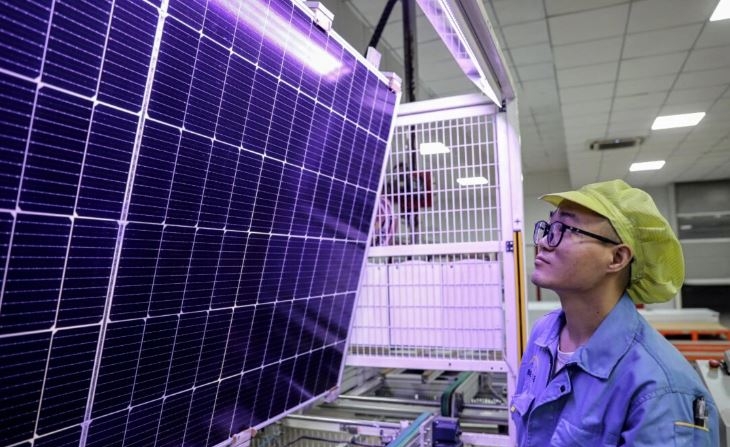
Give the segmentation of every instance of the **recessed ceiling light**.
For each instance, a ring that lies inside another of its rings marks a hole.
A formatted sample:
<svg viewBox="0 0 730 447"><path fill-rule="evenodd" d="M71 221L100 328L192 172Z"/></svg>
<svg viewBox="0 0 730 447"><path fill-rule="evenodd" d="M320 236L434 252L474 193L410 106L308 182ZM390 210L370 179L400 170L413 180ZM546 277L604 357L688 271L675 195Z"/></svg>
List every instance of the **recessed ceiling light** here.
<svg viewBox="0 0 730 447"><path fill-rule="evenodd" d="M475 186L488 184L488 180L482 176L476 176L474 177L467 177L457 178L457 183L461 186Z"/></svg>
<svg viewBox="0 0 730 447"><path fill-rule="evenodd" d="M717 5L713 13L710 18L710 21L717 21L721 20L730 19L730 0L720 0Z"/></svg>
<svg viewBox="0 0 730 447"><path fill-rule="evenodd" d="M702 120L705 115L705 112L700 112L696 113L692 113L660 116L655 119L651 129L656 130L674 128L692 126L697 125Z"/></svg>
<svg viewBox="0 0 730 447"><path fill-rule="evenodd" d="M656 161L642 162L632 163L629 170L632 172L641 171L656 170L660 169L664 166L665 162L664 160L658 160Z"/></svg>
<svg viewBox="0 0 730 447"><path fill-rule="evenodd" d="M425 142L419 144L419 150L420 154L424 155L428 155L445 153L449 153L450 149L447 146L440 142Z"/></svg>

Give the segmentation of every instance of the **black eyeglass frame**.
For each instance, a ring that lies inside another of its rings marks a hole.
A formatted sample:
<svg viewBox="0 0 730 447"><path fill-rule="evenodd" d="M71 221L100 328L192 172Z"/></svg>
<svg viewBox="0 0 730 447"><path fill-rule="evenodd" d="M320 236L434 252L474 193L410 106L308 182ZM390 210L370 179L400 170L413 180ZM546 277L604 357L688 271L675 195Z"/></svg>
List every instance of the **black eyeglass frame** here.
<svg viewBox="0 0 730 447"><path fill-rule="evenodd" d="M573 232L594 238L602 242L609 243L615 245L620 245L621 243L591 232L572 226L568 225L563 222L557 220L550 223L543 220L541 220L535 223L533 238L535 245L539 245L539 240L547 236L547 243L550 248L555 248L561 243L564 233L569 230ZM551 234L551 229L554 224L559 224L560 228L557 240L554 244L549 236ZM544 229L540 230L540 226L544 226Z"/></svg>

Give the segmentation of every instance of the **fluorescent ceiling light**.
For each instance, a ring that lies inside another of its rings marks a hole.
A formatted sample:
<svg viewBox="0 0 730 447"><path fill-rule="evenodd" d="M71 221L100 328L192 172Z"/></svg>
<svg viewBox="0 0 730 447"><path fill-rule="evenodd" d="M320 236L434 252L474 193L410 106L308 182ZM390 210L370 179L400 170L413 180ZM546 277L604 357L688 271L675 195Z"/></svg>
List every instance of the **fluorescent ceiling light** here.
<svg viewBox="0 0 730 447"><path fill-rule="evenodd" d="M500 98L489 83L483 69L468 42L446 0L417 0L417 2L437 33L464 73L485 95L497 105L501 105Z"/></svg>
<svg viewBox="0 0 730 447"><path fill-rule="evenodd" d="M664 166L665 162L664 160L656 160L658 161L640 162L636 163L632 163L629 170L632 172L641 171L656 170L660 169Z"/></svg>
<svg viewBox="0 0 730 447"><path fill-rule="evenodd" d="M673 115L658 116L652 125L651 129L656 130L674 128L692 126L697 125L702 120L705 115L705 112L700 112L696 113L692 113Z"/></svg>
<svg viewBox="0 0 730 447"><path fill-rule="evenodd" d="M467 177L457 178L457 183L461 186L475 186L488 184L488 180L482 176L477 176L475 177Z"/></svg>
<svg viewBox="0 0 730 447"><path fill-rule="evenodd" d="M447 146L440 142L425 142L419 144L419 150L420 154L424 155L428 155L445 153L449 153L450 149Z"/></svg>
<svg viewBox="0 0 730 447"><path fill-rule="evenodd" d="M720 0L717 5L713 13L710 18L710 21L717 21L721 20L730 19L730 0Z"/></svg>

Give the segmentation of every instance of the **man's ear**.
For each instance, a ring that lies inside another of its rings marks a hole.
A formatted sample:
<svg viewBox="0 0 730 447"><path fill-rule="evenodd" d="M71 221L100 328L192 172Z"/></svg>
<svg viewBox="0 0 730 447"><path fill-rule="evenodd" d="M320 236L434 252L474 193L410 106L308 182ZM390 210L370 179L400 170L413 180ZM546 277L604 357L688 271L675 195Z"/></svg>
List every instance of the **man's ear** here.
<svg viewBox="0 0 730 447"><path fill-rule="evenodd" d="M624 244L620 244L614 248L612 261L608 267L610 271L616 272L620 271L630 264L633 258L633 253L630 247Z"/></svg>

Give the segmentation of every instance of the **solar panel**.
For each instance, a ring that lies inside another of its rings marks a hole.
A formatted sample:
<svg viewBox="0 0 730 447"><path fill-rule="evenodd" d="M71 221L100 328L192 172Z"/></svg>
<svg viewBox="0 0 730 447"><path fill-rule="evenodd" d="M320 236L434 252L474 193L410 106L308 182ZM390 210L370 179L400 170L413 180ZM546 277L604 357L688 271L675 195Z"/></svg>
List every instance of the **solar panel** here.
<svg viewBox="0 0 730 447"><path fill-rule="evenodd" d="M242 430L261 426L321 396L337 384L398 93L340 38L317 27L305 6L290 0L23 0L0 0L0 150L0 446L196 446L220 444Z"/></svg>

